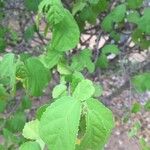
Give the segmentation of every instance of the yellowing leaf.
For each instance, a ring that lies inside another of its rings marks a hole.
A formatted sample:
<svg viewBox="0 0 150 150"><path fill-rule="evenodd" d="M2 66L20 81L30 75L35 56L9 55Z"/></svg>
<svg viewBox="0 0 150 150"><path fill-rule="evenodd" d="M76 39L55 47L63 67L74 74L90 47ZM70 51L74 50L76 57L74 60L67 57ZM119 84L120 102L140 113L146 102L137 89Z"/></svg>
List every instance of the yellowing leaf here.
<svg viewBox="0 0 150 150"><path fill-rule="evenodd" d="M25 138L34 140L39 139L39 121L38 120L35 120L31 121L25 124L22 135L25 137Z"/></svg>

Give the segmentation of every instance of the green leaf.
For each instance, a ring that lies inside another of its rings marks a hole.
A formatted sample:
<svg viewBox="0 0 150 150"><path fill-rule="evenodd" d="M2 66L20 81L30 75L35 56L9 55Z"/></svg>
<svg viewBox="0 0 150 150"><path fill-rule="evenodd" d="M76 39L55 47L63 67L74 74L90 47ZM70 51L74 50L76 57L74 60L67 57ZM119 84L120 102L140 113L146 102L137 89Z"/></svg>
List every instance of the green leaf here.
<svg viewBox="0 0 150 150"><path fill-rule="evenodd" d="M108 1L106 0L88 0L86 1L78 0L81 1L78 6L78 10L79 8L80 10L79 14L78 14L82 22L88 21L89 23L94 24L96 23L96 19L100 13L101 13L107 9L108 7Z"/></svg>
<svg viewBox="0 0 150 150"><path fill-rule="evenodd" d="M98 97L102 95L103 91L103 89L101 85L97 83L98 84L94 84L95 92L94 93L94 97Z"/></svg>
<svg viewBox="0 0 150 150"><path fill-rule="evenodd" d="M40 138L39 135L39 121L38 120L35 120L31 121L25 124L22 135L26 138L28 139L35 140L39 139Z"/></svg>
<svg viewBox="0 0 150 150"><path fill-rule="evenodd" d="M132 11L134 12L130 12L127 16L128 23L129 22L137 24L139 22L140 16L140 14L136 11Z"/></svg>
<svg viewBox="0 0 150 150"><path fill-rule="evenodd" d="M39 129L38 127L39 123L40 122L36 122L39 120L36 120L32 121L28 123L26 123L26 124L23 131L23 136L28 139L35 140L36 145L39 145L34 147L36 148L34 149L39 148L41 149L39 150L44 150L45 144L41 139L39 136L38 128ZM31 148L30 146L32 145L28 144L27 146L27 143L25 147L28 146L26 147ZM29 132L31 133L28 133Z"/></svg>
<svg viewBox="0 0 150 150"><path fill-rule="evenodd" d="M80 101L78 101L70 97L62 97L54 102L51 106L47 107L46 111L43 114L40 121L40 127L39 125L40 131L40 136L44 142L48 145L48 148L54 150L58 150L58 148L61 148L61 150L74 150L75 148L75 144L76 138L78 131L78 127L80 118L81 110L81 105Z"/></svg>
<svg viewBox="0 0 150 150"><path fill-rule="evenodd" d="M102 27L106 32L110 32L113 28L113 23L110 16L106 16L103 21L102 23Z"/></svg>
<svg viewBox="0 0 150 150"><path fill-rule="evenodd" d="M149 16L150 12L150 8L145 8L144 10L144 14L140 19L138 23L138 28L142 31L148 34L150 34L150 17Z"/></svg>
<svg viewBox="0 0 150 150"><path fill-rule="evenodd" d="M109 4L107 0L93 0L95 1L91 0L77 0L73 7L73 12L74 16L78 11L78 19L81 19L80 20L80 23L79 22L79 20L78 20L79 25L81 22L82 23L84 24L87 21L92 24L95 24L96 23L96 19L100 13L101 13L107 9L108 8L108 4Z"/></svg>
<svg viewBox="0 0 150 150"><path fill-rule="evenodd" d="M132 113L136 113L140 111L141 109L141 104L139 103L134 103L131 110Z"/></svg>
<svg viewBox="0 0 150 150"><path fill-rule="evenodd" d="M6 43L5 39L0 37L0 52L4 52L4 51L6 47Z"/></svg>
<svg viewBox="0 0 150 150"><path fill-rule="evenodd" d="M82 101L84 101L88 99L92 96L93 96L93 95L95 91L95 89L92 82L89 80L82 80L81 83L80 81L74 91L73 96L75 99Z"/></svg>
<svg viewBox="0 0 150 150"><path fill-rule="evenodd" d="M150 111L150 100L148 100L144 106L144 109L148 111Z"/></svg>
<svg viewBox="0 0 150 150"><path fill-rule="evenodd" d="M93 12L96 14L97 18L98 16L101 12L107 11L109 4L110 3L106 0L97 0L99 1L95 0L97 1L93 6L92 4L92 8ZM96 3L97 3L97 4L96 5Z"/></svg>
<svg viewBox="0 0 150 150"><path fill-rule="evenodd" d="M6 91L6 90L2 84L0 84L0 112L3 112L5 110L7 102L7 100L9 96L7 92Z"/></svg>
<svg viewBox="0 0 150 150"><path fill-rule="evenodd" d="M105 54L111 54L109 53L113 54L117 54L115 55L119 54L119 49L116 45L112 44L107 44L109 45L105 45L102 49L102 53Z"/></svg>
<svg viewBox="0 0 150 150"><path fill-rule="evenodd" d="M63 95L67 93L66 92L67 89L66 85L62 84L58 84L60 85L56 85L53 90L52 93L52 97L54 98L58 98L58 97Z"/></svg>
<svg viewBox="0 0 150 150"><path fill-rule="evenodd" d="M4 112L6 108L7 105L7 101L5 101L1 99L0 100L0 113Z"/></svg>
<svg viewBox="0 0 150 150"><path fill-rule="evenodd" d="M127 0L127 4L129 8L134 9L138 8L143 4L143 0L133 0L135 1L131 0Z"/></svg>
<svg viewBox="0 0 150 150"><path fill-rule="evenodd" d="M102 49L101 55L100 56L97 61L97 66L98 66L104 69L108 67L109 63L107 58L107 54L112 54L110 53L118 55L119 54L119 50L117 46L113 44L107 44L109 45L105 45Z"/></svg>
<svg viewBox="0 0 150 150"><path fill-rule="evenodd" d="M11 40L12 44L17 44L17 43L19 40L19 33L18 32L13 30L14 29L9 29L9 32L11 33L9 33L11 37Z"/></svg>
<svg viewBox="0 0 150 150"><path fill-rule="evenodd" d="M88 5L85 7L84 8L80 14L80 19L81 17L82 21L88 21L90 23L95 24L96 22L96 20L97 14L93 12L95 11L92 10L92 8L89 4L89 7Z"/></svg>
<svg viewBox="0 0 150 150"><path fill-rule="evenodd" d="M35 25L32 25L30 26L25 30L24 35L24 39L27 41L31 40L33 38L35 31L35 27L36 29Z"/></svg>
<svg viewBox="0 0 150 150"><path fill-rule="evenodd" d="M26 67L23 62L19 61L16 66L16 79L21 81L24 80L27 76L27 71Z"/></svg>
<svg viewBox="0 0 150 150"><path fill-rule="evenodd" d="M4 56L2 60L1 62L0 60L0 77L3 78L8 78L10 86L14 89L15 83L16 82L15 77L16 79L15 74L16 69L15 60L15 55L11 53L5 55Z"/></svg>
<svg viewBox="0 0 150 150"><path fill-rule="evenodd" d="M137 28L137 29L134 30L132 34L132 38L133 42L134 42L141 47L141 48L146 49L149 47L150 47L150 43L148 39L147 41L145 34L144 34L142 30L141 32L141 30Z"/></svg>
<svg viewBox="0 0 150 150"><path fill-rule="evenodd" d="M92 61L92 51L88 49L85 49L83 50L78 54L74 56L73 55L72 61L71 68L77 71L81 71L85 68L87 68L90 73L91 73L95 70L95 66L93 62Z"/></svg>
<svg viewBox="0 0 150 150"><path fill-rule="evenodd" d="M84 79L84 76L79 72L74 72L71 77L71 92L73 92L78 84L78 83Z"/></svg>
<svg viewBox="0 0 150 150"><path fill-rule="evenodd" d="M16 112L13 116L6 121L6 125L5 125L9 130L13 132L17 132L22 130L24 126L26 121L26 117L24 113L25 112L23 112L19 111L21 112Z"/></svg>
<svg viewBox="0 0 150 150"><path fill-rule="evenodd" d="M110 37L113 38L116 42L120 42L119 41L121 38L121 34L116 31L112 30L114 31L110 32Z"/></svg>
<svg viewBox="0 0 150 150"><path fill-rule="evenodd" d="M65 15L62 21L54 26L53 30L53 34L51 44L51 49L59 51L67 51L73 48L78 44L79 40L79 36L80 34L78 26L76 22L73 17L67 9L64 14L65 14Z"/></svg>
<svg viewBox="0 0 150 150"><path fill-rule="evenodd" d="M110 15L106 16L102 22L101 27L102 25L102 27L106 32L110 32L113 28L113 23L112 19Z"/></svg>
<svg viewBox="0 0 150 150"><path fill-rule="evenodd" d="M31 121L25 124L22 135L27 139L33 140L37 140L35 141L40 145L41 149L43 149L45 145L45 144L40 137L39 132L39 120L36 119L36 120Z"/></svg>
<svg viewBox="0 0 150 150"><path fill-rule="evenodd" d="M102 23L102 27L105 31L109 32L113 29L113 25L114 23L118 23L122 21L123 21L123 20L125 16L126 10L126 5L125 4L121 4L117 6L110 12L111 13L107 15L104 19Z"/></svg>
<svg viewBox="0 0 150 150"><path fill-rule="evenodd" d="M71 69L68 65L67 62L59 62L57 66L57 71L62 75L68 75L72 74L72 70Z"/></svg>
<svg viewBox="0 0 150 150"><path fill-rule="evenodd" d="M36 12L38 10L38 6L41 1L42 0L25 0L24 3L26 7L28 10Z"/></svg>
<svg viewBox="0 0 150 150"><path fill-rule="evenodd" d="M31 54L24 52L25 53L21 53L20 56L20 61L24 62L29 58L31 57Z"/></svg>
<svg viewBox="0 0 150 150"><path fill-rule="evenodd" d="M19 149L20 150L41 150L40 146L37 142L33 142L29 141L30 142L26 142L21 145Z"/></svg>
<svg viewBox="0 0 150 150"><path fill-rule="evenodd" d="M87 4L86 1L80 0L76 0L78 1L74 3L76 4L73 5L72 12L73 16L74 15L78 12L82 10L83 10L83 9L86 5Z"/></svg>
<svg viewBox="0 0 150 150"><path fill-rule="evenodd" d="M113 22L117 22L116 23L120 22L124 19L126 11L126 5L125 4L121 4L119 5L113 9L110 15L111 15Z"/></svg>
<svg viewBox="0 0 150 150"><path fill-rule="evenodd" d="M41 95L44 88L48 83L50 78L50 74L47 68L45 68L43 64L37 59L39 58L33 58L35 57L31 58L30 58L27 60L25 65L27 69L27 78L25 82L25 85L30 94L34 96L39 96Z"/></svg>
<svg viewBox="0 0 150 150"><path fill-rule="evenodd" d="M36 113L36 117L39 121L41 118L41 117L46 110L47 107L51 105L49 104L45 104L43 105L39 108L37 109Z"/></svg>
<svg viewBox="0 0 150 150"><path fill-rule="evenodd" d="M78 150L87 150L85 149L94 150L99 150L103 148L107 141L111 133L113 128L114 128L114 120L112 114L112 112L101 103L99 102L95 99L89 99L87 102L87 106L86 123L86 132L82 139L81 138L81 143L79 146Z"/></svg>
<svg viewBox="0 0 150 150"><path fill-rule="evenodd" d="M64 9L62 4L60 0L44 0L40 3L39 8L39 13L44 13L46 16L48 23L53 26L61 22L63 19L65 15L65 9Z"/></svg>
<svg viewBox="0 0 150 150"><path fill-rule="evenodd" d="M9 145L14 144L18 144L23 141L22 140L19 136L17 136L12 132L5 128L4 128L2 133L5 140L6 142L7 140L7 143L11 144Z"/></svg>
<svg viewBox="0 0 150 150"><path fill-rule="evenodd" d="M140 91L138 92L142 92L149 91L150 89L150 73L142 73L142 74L134 76L132 80L132 82L136 90Z"/></svg>
<svg viewBox="0 0 150 150"><path fill-rule="evenodd" d="M4 145L0 145L0 150L6 150Z"/></svg>
<svg viewBox="0 0 150 150"><path fill-rule="evenodd" d="M7 27L5 27L1 25L0 26L0 38L5 38L6 30L7 32Z"/></svg>
<svg viewBox="0 0 150 150"><path fill-rule="evenodd" d="M53 68L59 61L62 56L62 53L58 52L59 51L49 50L47 54L41 55L40 58L41 61L44 65L46 67L49 69Z"/></svg>
<svg viewBox="0 0 150 150"><path fill-rule="evenodd" d="M8 96L8 92L7 94L6 90L2 84L0 84L0 100L5 101L3 100L7 100Z"/></svg>
<svg viewBox="0 0 150 150"><path fill-rule="evenodd" d="M91 4L96 4L100 1L98 0L89 0L87 1Z"/></svg>
<svg viewBox="0 0 150 150"><path fill-rule="evenodd" d="M30 109L32 105L32 101L31 100L28 96L24 96L22 100L22 109Z"/></svg>
<svg viewBox="0 0 150 150"><path fill-rule="evenodd" d="M128 134L128 135L130 138L136 136L141 128L141 124L140 121L137 121L131 129L129 133Z"/></svg>
<svg viewBox="0 0 150 150"><path fill-rule="evenodd" d="M141 150L150 150L150 144L147 142L146 141L144 138L141 138L140 141L140 146Z"/></svg>

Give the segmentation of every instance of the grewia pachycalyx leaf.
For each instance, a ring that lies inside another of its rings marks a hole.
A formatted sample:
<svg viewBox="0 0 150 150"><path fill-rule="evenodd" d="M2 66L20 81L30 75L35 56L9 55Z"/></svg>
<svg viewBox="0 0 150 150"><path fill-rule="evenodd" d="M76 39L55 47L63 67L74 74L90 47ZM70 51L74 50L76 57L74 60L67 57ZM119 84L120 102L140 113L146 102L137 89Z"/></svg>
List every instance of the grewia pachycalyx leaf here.
<svg viewBox="0 0 150 150"><path fill-rule="evenodd" d="M66 92L67 86L63 84L58 84L60 85L56 85L53 90L52 92L52 96L53 98L57 98L63 95L64 94L68 93Z"/></svg>
<svg viewBox="0 0 150 150"><path fill-rule="evenodd" d="M109 45L105 45L102 49L101 51L102 51L100 56L97 61L97 66L101 67L102 68L107 68L109 64L109 62L107 58L107 54L113 54L118 55L119 53L119 49L116 45L112 44L107 44Z"/></svg>
<svg viewBox="0 0 150 150"><path fill-rule="evenodd" d="M41 138L40 139L39 132L39 120L37 119L32 121L31 121L25 124L22 135L27 139L34 140L40 145L41 149L43 149L45 145Z"/></svg>
<svg viewBox="0 0 150 150"><path fill-rule="evenodd" d="M44 13L46 16L46 18L49 24L53 26L54 25L55 25L61 21L63 20L61 19L63 19L65 15L64 16L64 12L65 8L64 10L62 3L61 4L61 0L44 0L40 3L39 8L39 13Z"/></svg>
<svg viewBox="0 0 150 150"><path fill-rule="evenodd" d="M148 38L147 37L148 34L149 36L150 32L150 19L149 15L150 11L150 8L145 8L143 12L143 16L139 17L141 16L137 13L139 12L131 13L133 14L129 19L128 17L128 21L133 22L137 24L137 28L132 32L132 40L141 47L141 48L146 49L149 47L150 47L150 42Z"/></svg>
<svg viewBox="0 0 150 150"><path fill-rule="evenodd" d="M137 29L134 30L132 34L132 40L138 45L142 48L146 49L147 48L150 46L150 41L146 38L145 34L146 35L143 31L137 28ZM146 30L146 27L145 28Z"/></svg>
<svg viewBox="0 0 150 150"><path fill-rule="evenodd" d="M100 12L100 10L98 8L102 7L101 8L105 5L103 5L105 1L106 0L76 0L73 6L72 12L74 16L77 12L78 12L82 11L86 6L90 5L90 7L95 6L96 6L98 12ZM93 12L91 13L96 13L93 7ZM99 2L101 2L101 6L100 7Z"/></svg>
<svg viewBox="0 0 150 150"><path fill-rule="evenodd" d="M79 36L80 34L78 26L75 20L71 14L67 9L63 8L63 6L60 0L43 0L40 5L39 8L40 12L45 14L48 21L51 26L52 24L52 32L51 49L58 51L67 51L73 48L78 44L79 40Z"/></svg>
<svg viewBox="0 0 150 150"><path fill-rule="evenodd" d="M107 141L114 126L114 122L112 114L112 112L102 104L95 99L91 99L93 98L86 100L87 107L86 120L86 132L81 141L80 146L79 144L77 150L99 150L103 149L104 146Z"/></svg>
<svg viewBox="0 0 150 150"><path fill-rule="evenodd" d="M24 0L24 3L27 9L34 12L37 12L39 3L42 1L40 0Z"/></svg>
<svg viewBox="0 0 150 150"><path fill-rule="evenodd" d="M135 11L130 12L127 16L128 23L129 22L137 24L139 22L140 16L139 12Z"/></svg>
<svg viewBox="0 0 150 150"><path fill-rule="evenodd" d="M15 55L11 53L9 54L4 55L3 59L2 60L1 62L0 60L0 78L3 79L9 79L7 80L10 87L14 89L16 79L15 81L16 76L15 78L16 68L16 64Z"/></svg>
<svg viewBox="0 0 150 150"><path fill-rule="evenodd" d="M100 13L101 13L107 9L108 5L108 1L106 0L89 0L83 1L85 0L79 0L79 2L75 4L78 4L73 6L76 6L73 9L73 14L78 12L79 10L79 18L78 18L83 24L86 20L87 21L90 23L94 24L96 23L96 19Z"/></svg>
<svg viewBox="0 0 150 150"><path fill-rule="evenodd" d="M57 52L59 51L51 50L49 49L47 53L40 56L40 60L44 65L46 68L50 69L54 67L59 61L62 56L62 53Z"/></svg>
<svg viewBox="0 0 150 150"><path fill-rule="evenodd" d="M65 10L64 15L64 16L63 20L54 26L52 31L53 31L52 39L51 44L51 48L58 51L67 51L73 48L78 44L79 40L80 33L79 30L78 26L76 22L71 14L68 10Z"/></svg>
<svg viewBox="0 0 150 150"><path fill-rule="evenodd" d="M82 101L84 101L90 98L94 94L95 90L93 83L89 80L82 80L82 81L78 83L78 84L74 91L73 96L75 99Z"/></svg>
<svg viewBox="0 0 150 150"><path fill-rule="evenodd" d="M94 63L92 61L92 51L88 49L85 49L83 50L78 54L73 57L72 61L71 68L77 71L81 71L85 68L87 68L90 73L92 73L94 71L95 67Z"/></svg>
<svg viewBox="0 0 150 150"><path fill-rule="evenodd" d="M84 10L82 9L86 6L87 2L83 0L76 0L73 6L72 11L73 16L74 15L78 12L82 10Z"/></svg>
<svg viewBox="0 0 150 150"><path fill-rule="evenodd" d="M6 125L4 126L8 127L6 128L10 130L9 131L13 132L17 132L22 131L22 130L24 126L26 121L26 117L24 112L20 111L17 112L11 117L7 120L6 121Z"/></svg>
<svg viewBox="0 0 150 150"><path fill-rule="evenodd" d="M144 10L144 14L140 19L138 23L138 28L147 34L150 34L150 17L149 16L150 12L150 8L145 8Z"/></svg>
<svg viewBox="0 0 150 150"><path fill-rule="evenodd" d="M112 53L113 54L117 54L115 55L119 54L119 47L118 49L117 45L113 44L107 44L109 45L105 45L102 49L102 53L106 55L107 54Z"/></svg>
<svg viewBox="0 0 150 150"><path fill-rule="evenodd" d="M47 107L40 120L40 126L39 124L40 132L40 136L45 143L47 144L48 148L54 150L58 150L58 148L61 148L61 150L73 150L75 149L75 145L76 137L78 132L78 128L81 112L81 102L71 97L67 96L56 100L51 106Z"/></svg>
<svg viewBox="0 0 150 150"><path fill-rule="evenodd" d="M35 140L39 139L39 120L35 120L31 121L25 124L23 131L23 134L22 134L25 138Z"/></svg>
<svg viewBox="0 0 150 150"><path fill-rule="evenodd" d="M104 19L102 23L102 27L105 31L109 32L113 30L113 25L114 23L118 23L122 21L124 19L126 11L126 5L124 4L120 4L122 5L119 5L113 9L110 13L110 14L107 15Z"/></svg>
<svg viewBox="0 0 150 150"><path fill-rule="evenodd" d="M36 140L40 145L43 149L44 142L49 149L56 150L61 146L61 150L83 150L88 149L95 150L99 150L103 148L111 132L114 125L112 114L110 110L100 103L95 99L91 98L94 93L95 88L90 80L82 79L78 84L75 89L72 96L62 96L56 100L50 105L48 105L42 109L42 115L40 115L39 120L35 120L30 122L26 124L23 131L23 135L28 139ZM86 126L84 132L81 137L78 136L80 133L79 127L81 123L81 119L83 115L86 120L84 127ZM80 141L78 143L75 141Z"/></svg>
<svg viewBox="0 0 150 150"><path fill-rule="evenodd" d="M135 1L131 0L127 0L127 6L132 9L134 9L138 8L142 5L144 0L133 0Z"/></svg>
<svg viewBox="0 0 150 150"><path fill-rule="evenodd" d="M8 98L8 94L6 90L2 84L0 84L0 100L2 100L2 101L7 99Z"/></svg>
<svg viewBox="0 0 150 150"><path fill-rule="evenodd" d="M41 150L40 146L37 142L33 142L29 141L30 142L26 142L21 145L19 149L20 150Z"/></svg>
<svg viewBox="0 0 150 150"><path fill-rule="evenodd" d="M138 90L140 92L150 91L150 72L146 72L141 74L140 74L133 77L132 82L136 90Z"/></svg>
<svg viewBox="0 0 150 150"><path fill-rule="evenodd" d="M5 109L7 102L8 97L9 99L9 95L6 90L2 84L0 84L0 113L2 113Z"/></svg>
<svg viewBox="0 0 150 150"><path fill-rule="evenodd" d="M26 63L25 64L25 65L27 72L27 76L25 80L25 86L31 95L36 96L37 96L41 95L44 88L48 83L50 78L50 74L47 68L45 68L43 64L42 64L38 58L35 58L34 57L27 59Z"/></svg>

